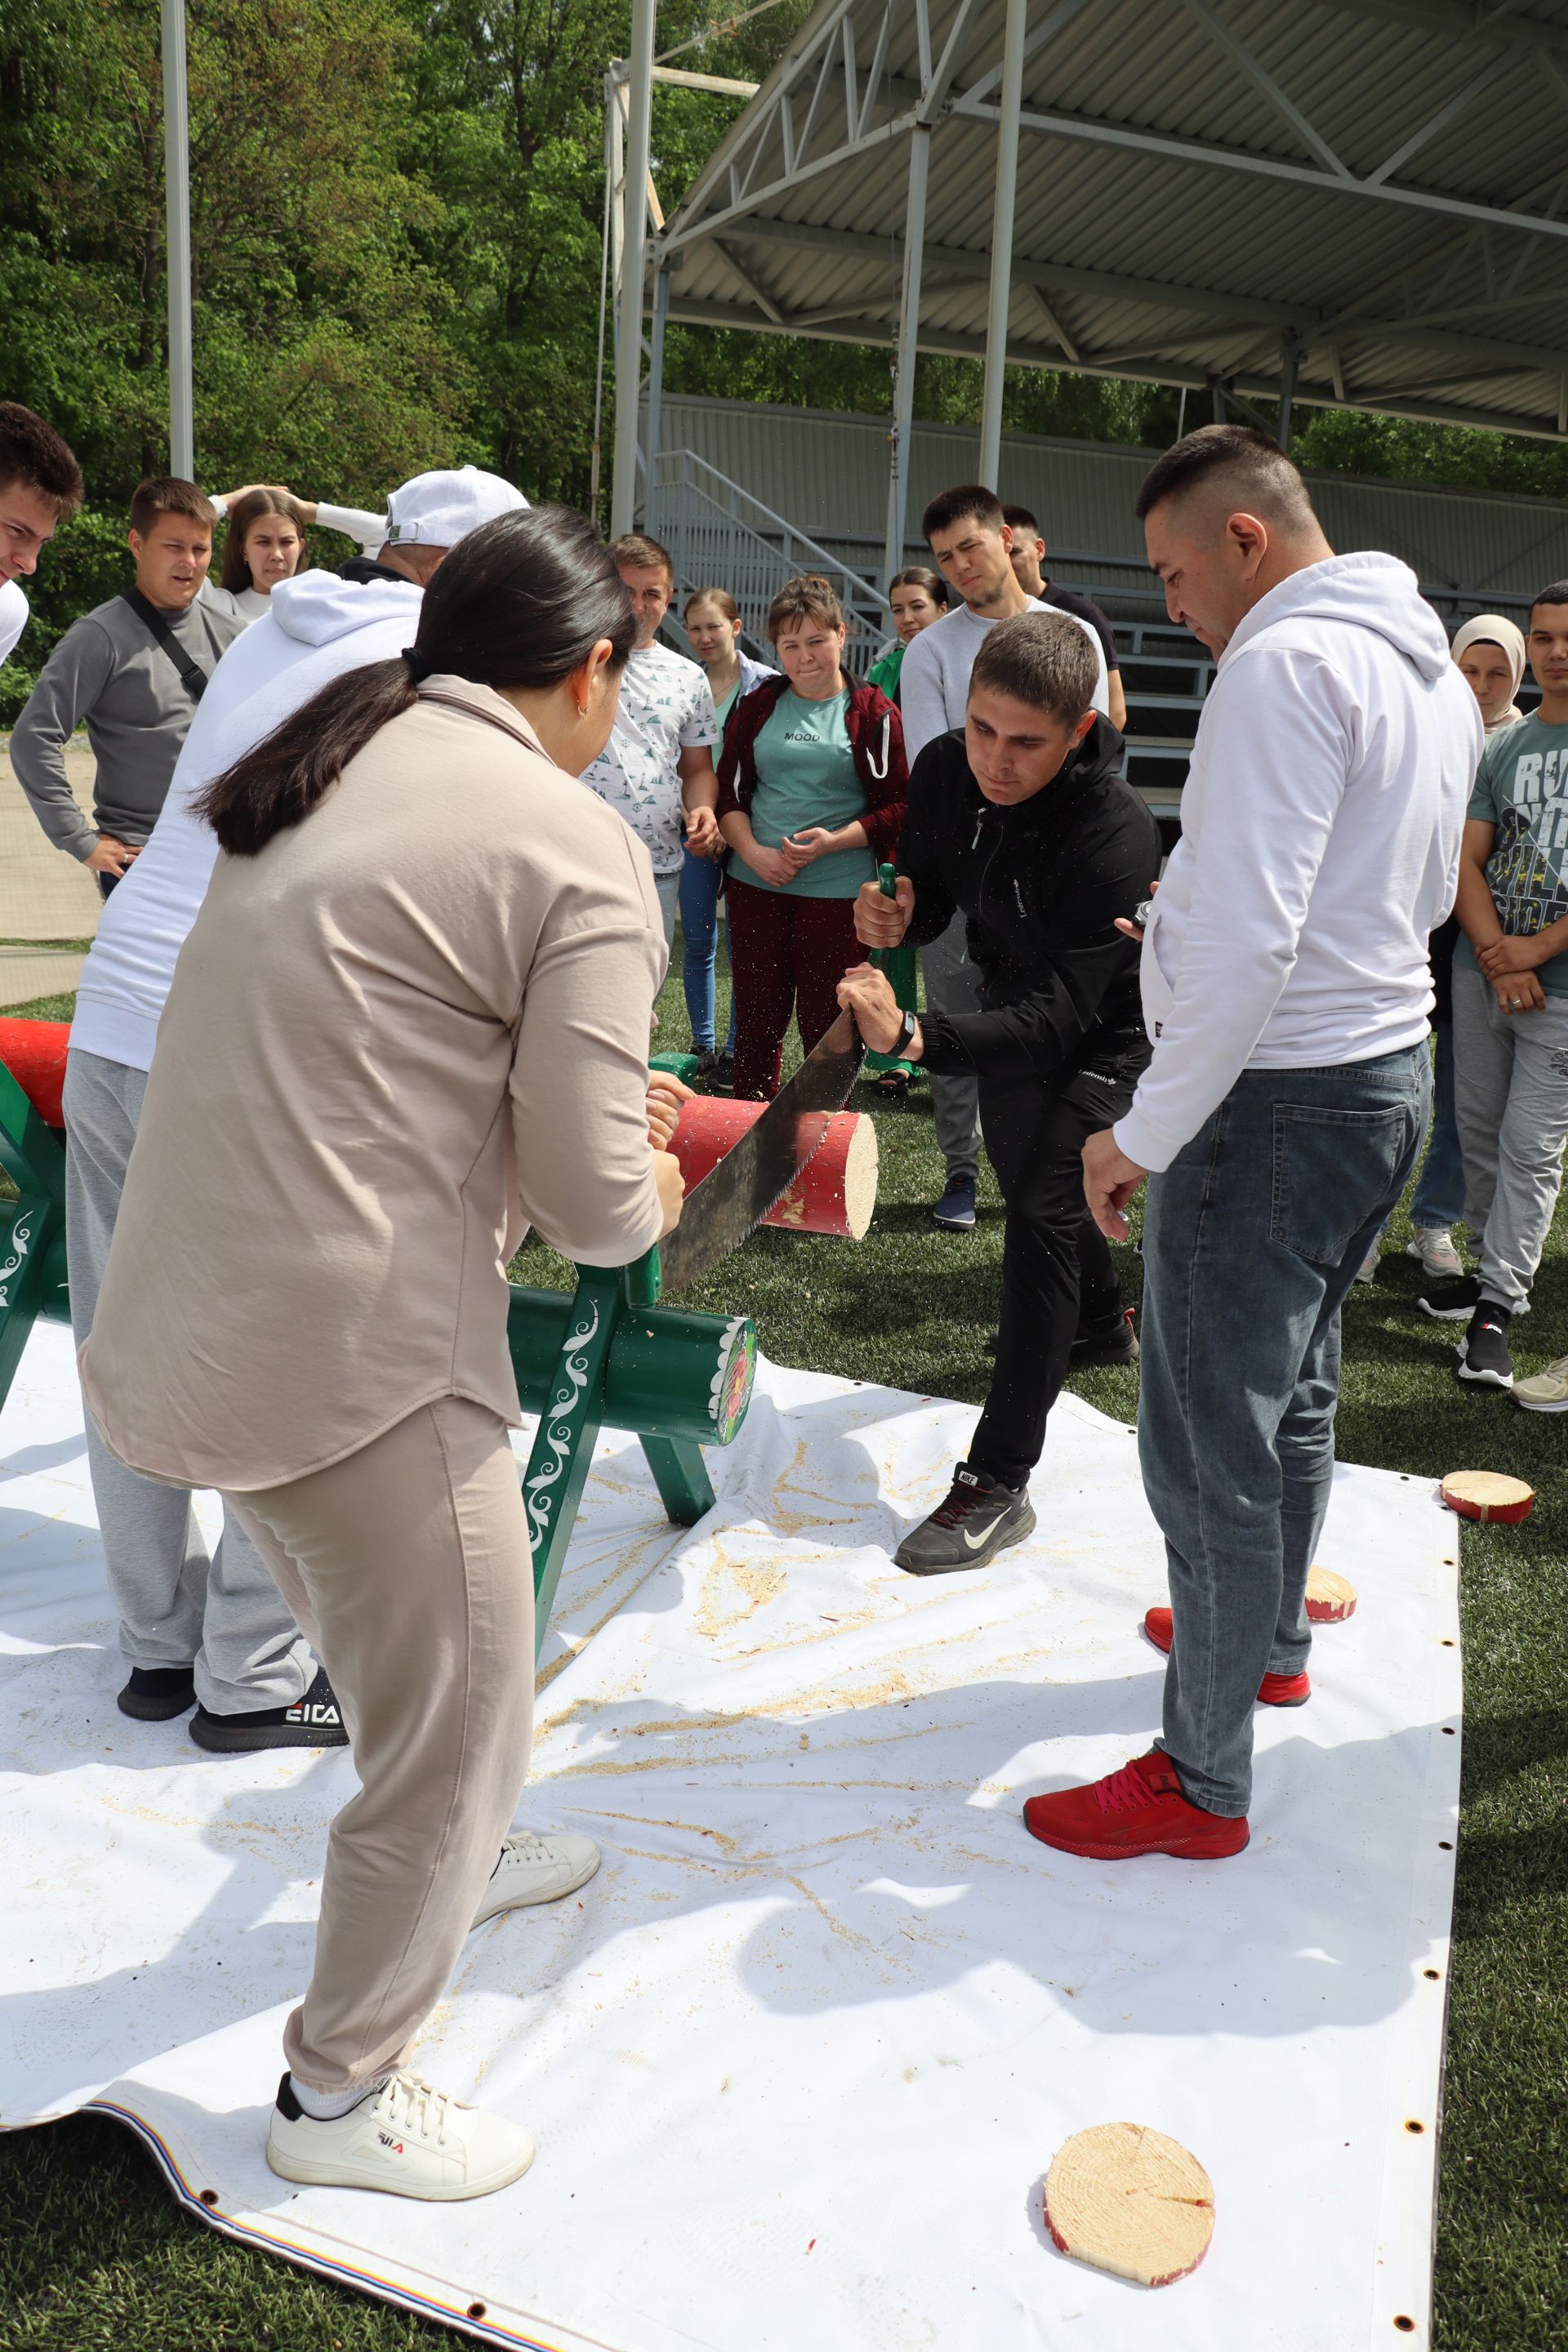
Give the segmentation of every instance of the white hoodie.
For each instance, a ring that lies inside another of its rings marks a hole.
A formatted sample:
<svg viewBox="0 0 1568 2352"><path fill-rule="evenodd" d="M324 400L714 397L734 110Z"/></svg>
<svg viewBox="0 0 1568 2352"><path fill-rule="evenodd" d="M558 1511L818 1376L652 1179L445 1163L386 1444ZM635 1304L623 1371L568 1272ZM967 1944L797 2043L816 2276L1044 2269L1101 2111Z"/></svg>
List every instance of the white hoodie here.
<svg viewBox="0 0 1568 2352"><path fill-rule="evenodd" d="M1182 806L1183 834L1162 882L1142 950L1142 991L1154 1056L1115 1136L1123 1153L1145 1169L1163 1171L1212 1116L1244 1071L1365 1063L1422 1041L1432 1003L1427 938L1454 907L1463 817L1484 738L1476 698L1452 662L1445 632L1406 565L1383 553L1336 556L1289 577L1258 603L1227 645L1203 709Z"/></svg>
<svg viewBox="0 0 1568 2352"><path fill-rule="evenodd" d="M228 646L191 723L163 806L148 843L104 906L94 943L81 974L70 1046L142 1071L150 1068L157 1030L181 949L199 910L218 854L216 835L191 813L191 803L211 782L330 681L354 668L395 657L415 640L423 593L414 583L389 579L353 583L320 570L280 583L268 598L269 613Z"/></svg>

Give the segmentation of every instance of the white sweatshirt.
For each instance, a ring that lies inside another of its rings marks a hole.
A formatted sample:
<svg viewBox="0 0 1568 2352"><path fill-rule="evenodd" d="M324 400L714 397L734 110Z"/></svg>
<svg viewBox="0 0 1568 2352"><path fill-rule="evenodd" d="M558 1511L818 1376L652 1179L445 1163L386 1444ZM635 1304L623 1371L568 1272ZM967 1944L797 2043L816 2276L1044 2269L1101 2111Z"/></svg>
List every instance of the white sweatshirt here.
<svg viewBox="0 0 1568 2352"><path fill-rule="evenodd" d="M95 940L81 973L70 1046L139 1069L150 1069L158 1027L178 956L205 897L217 855L216 837L191 814L191 803L213 780L330 681L361 666L394 658L415 639L422 599L421 588L405 581L345 582L331 572L311 571L279 583L270 595L268 614L235 641L220 660L190 726L160 815L146 845L102 908Z"/></svg>
<svg viewBox="0 0 1568 2352"><path fill-rule="evenodd" d="M1256 604L1226 647L1203 709L1182 806L1183 835L1168 864L1145 937L1141 967L1144 1015L1155 1052L1127 1115L1113 1129L1121 1150L1142 1168L1163 1171L1205 1123L1246 1069L1330 1066L1371 1061L1422 1041L1432 1003L1427 937L1453 908L1464 813L1484 740L1476 698L1451 660L1446 634L1406 565L1383 553L1334 556L1284 581Z"/></svg>
<svg viewBox="0 0 1568 2352"><path fill-rule="evenodd" d="M910 767L927 742L964 723L970 677L976 656L987 632L999 623L975 614L961 603L942 618L918 634L907 647L898 685L907 762ZM1094 646L1097 662L1093 708L1109 717L1106 664L1099 636L1079 615L1069 614ZM1028 611L1058 611L1037 599L1028 599Z"/></svg>
<svg viewBox="0 0 1568 2352"><path fill-rule="evenodd" d="M15 580L0 584L0 665L5 665L27 624L30 611L26 593Z"/></svg>

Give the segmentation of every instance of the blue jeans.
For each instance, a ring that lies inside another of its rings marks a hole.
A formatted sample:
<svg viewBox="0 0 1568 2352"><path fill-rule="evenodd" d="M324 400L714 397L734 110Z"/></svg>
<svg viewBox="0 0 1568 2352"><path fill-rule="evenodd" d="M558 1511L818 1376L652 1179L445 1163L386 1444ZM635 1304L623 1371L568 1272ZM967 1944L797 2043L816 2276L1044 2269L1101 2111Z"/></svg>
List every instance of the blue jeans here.
<svg viewBox="0 0 1568 2352"><path fill-rule="evenodd" d="M1455 1108L1454 1032L1451 1021L1435 1025L1435 1079L1432 1119L1426 1159L1418 1180L1412 1207L1412 1223L1420 1228L1449 1228L1460 1223L1465 1213L1466 1182Z"/></svg>
<svg viewBox="0 0 1568 2352"><path fill-rule="evenodd" d="M711 1052L715 1046L715 972L718 930L718 906L723 873L718 860L697 857L687 852L679 876L679 908L684 947L682 978L694 1051ZM735 1006L732 993L731 1021L725 1052L733 1054L735 1036Z"/></svg>
<svg viewBox="0 0 1568 2352"><path fill-rule="evenodd" d="M1304 1591L1330 1497L1340 1361L1340 1311L1364 1255L1407 1182L1427 1124L1433 1078L1426 1043L1370 1063L1316 1068L1247 1071L1166 1171L1150 1177L1144 1223L1140 1456L1145 1492L1166 1542L1174 1636L1165 1677L1163 1740L1187 1798L1218 1815L1242 1817L1250 1803L1254 1702L1263 1675L1304 1672L1310 1643Z"/></svg>

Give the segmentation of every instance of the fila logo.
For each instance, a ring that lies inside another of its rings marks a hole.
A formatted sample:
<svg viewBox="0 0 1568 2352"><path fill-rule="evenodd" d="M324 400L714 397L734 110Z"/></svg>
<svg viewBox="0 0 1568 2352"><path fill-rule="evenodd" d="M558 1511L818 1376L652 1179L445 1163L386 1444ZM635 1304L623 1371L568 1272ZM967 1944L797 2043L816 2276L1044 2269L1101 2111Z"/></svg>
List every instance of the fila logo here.
<svg viewBox="0 0 1568 2352"><path fill-rule="evenodd" d="M302 1701L289 1708L287 1719L291 1722L300 1723L336 1725L339 1721L338 1711L332 1704L314 1703L307 1706Z"/></svg>
<svg viewBox="0 0 1568 2352"><path fill-rule="evenodd" d="M381 2132L377 2134L381 2144L393 2152L400 2155L405 2152L404 2143L400 2140L396 2140L384 2132Z"/></svg>

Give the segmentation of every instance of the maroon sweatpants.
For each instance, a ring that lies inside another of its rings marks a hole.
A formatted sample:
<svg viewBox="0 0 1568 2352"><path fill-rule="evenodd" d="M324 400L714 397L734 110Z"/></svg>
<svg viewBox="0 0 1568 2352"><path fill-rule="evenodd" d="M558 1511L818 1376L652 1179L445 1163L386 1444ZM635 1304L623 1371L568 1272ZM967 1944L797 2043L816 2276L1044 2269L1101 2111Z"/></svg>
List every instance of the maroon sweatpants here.
<svg viewBox="0 0 1568 2352"><path fill-rule="evenodd" d="M732 981L737 1013L733 1091L735 1099L771 1100L778 1089L784 1040L793 1009L805 1052L809 1053L837 1015L837 986L847 969L867 960L855 933L854 899L797 898L787 891L770 891L732 878L726 885Z"/></svg>

